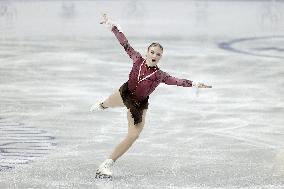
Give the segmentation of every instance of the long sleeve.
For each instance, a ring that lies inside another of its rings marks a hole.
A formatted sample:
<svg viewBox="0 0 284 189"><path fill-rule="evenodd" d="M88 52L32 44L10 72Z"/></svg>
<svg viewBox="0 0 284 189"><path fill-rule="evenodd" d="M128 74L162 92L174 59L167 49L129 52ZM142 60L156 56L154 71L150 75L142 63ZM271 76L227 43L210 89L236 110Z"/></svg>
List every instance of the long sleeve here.
<svg viewBox="0 0 284 189"><path fill-rule="evenodd" d="M162 72L162 78L163 76L162 82L168 85L174 85L186 87L192 87L192 81L190 80L185 79L181 79L171 76L167 73L166 72Z"/></svg>
<svg viewBox="0 0 284 189"><path fill-rule="evenodd" d="M127 39L121 30L120 31L116 25L113 25L111 31L112 29L112 31L115 35L119 42L123 47L129 56L133 61L134 62L135 62L139 59L141 58L141 54L133 49L133 48L129 43Z"/></svg>

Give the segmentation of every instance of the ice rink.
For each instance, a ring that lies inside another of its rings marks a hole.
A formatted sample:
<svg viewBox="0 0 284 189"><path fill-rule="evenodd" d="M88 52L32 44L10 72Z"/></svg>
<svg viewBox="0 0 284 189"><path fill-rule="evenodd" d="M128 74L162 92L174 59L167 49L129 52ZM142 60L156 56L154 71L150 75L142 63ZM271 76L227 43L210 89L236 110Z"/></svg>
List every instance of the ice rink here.
<svg viewBox="0 0 284 189"><path fill-rule="evenodd" d="M284 10L284 1L208 1L163 0L153 1L148 0L96 1L24 1L2 0L0 6L0 189L79 188L162 188L216 188L225 189L242 188L261 189L265 188L278 189L284 188ZM145 57L148 45L154 42L160 42L164 48L163 56L158 66L173 76L206 83L214 87L210 89L198 89L173 86L162 84L151 94L144 129L139 138L130 149L115 164L113 181L95 180L95 172L100 163L106 159L114 148L127 134L127 108L116 108L94 113L89 112L90 106L103 100L126 81L132 65L131 61L112 33L99 23L101 12L106 12L114 20L120 24L131 45Z"/></svg>

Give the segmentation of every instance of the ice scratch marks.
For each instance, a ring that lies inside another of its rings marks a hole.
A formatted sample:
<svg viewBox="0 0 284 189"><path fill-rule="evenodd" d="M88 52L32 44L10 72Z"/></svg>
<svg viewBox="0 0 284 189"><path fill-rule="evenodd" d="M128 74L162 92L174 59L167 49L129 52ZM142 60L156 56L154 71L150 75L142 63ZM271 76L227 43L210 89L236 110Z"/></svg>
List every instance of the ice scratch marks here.
<svg viewBox="0 0 284 189"><path fill-rule="evenodd" d="M37 128L24 125L25 124L10 121L1 119L0 124L0 129L1 133L0 138L0 171L11 169L20 164L28 164L36 159L48 154L56 145L55 141L55 137L49 135L46 131L37 129Z"/></svg>
<svg viewBox="0 0 284 189"><path fill-rule="evenodd" d="M261 57L278 58L284 59L283 53L283 48L281 48L283 44L284 38L284 36L265 36L261 37L252 37L236 39L226 42L222 42L218 44L218 47L222 49L238 53L257 56Z"/></svg>

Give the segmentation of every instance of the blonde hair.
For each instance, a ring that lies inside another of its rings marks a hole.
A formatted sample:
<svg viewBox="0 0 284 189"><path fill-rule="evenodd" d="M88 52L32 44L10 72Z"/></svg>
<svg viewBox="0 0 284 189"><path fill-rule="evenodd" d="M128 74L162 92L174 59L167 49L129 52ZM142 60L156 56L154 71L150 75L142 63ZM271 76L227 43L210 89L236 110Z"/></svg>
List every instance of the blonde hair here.
<svg viewBox="0 0 284 189"><path fill-rule="evenodd" d="M163 48L161 44L154 42L148 47L148 52L150 48L151 47L153 47L158 46L163 52Z"/></svg>

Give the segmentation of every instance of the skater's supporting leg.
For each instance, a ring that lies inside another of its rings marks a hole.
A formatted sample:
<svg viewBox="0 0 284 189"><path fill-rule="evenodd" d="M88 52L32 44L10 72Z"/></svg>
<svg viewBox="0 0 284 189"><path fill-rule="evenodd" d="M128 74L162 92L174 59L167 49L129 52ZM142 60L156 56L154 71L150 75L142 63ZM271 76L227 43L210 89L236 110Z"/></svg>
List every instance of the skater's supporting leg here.
<svg viewBox="0 0 284 189"><path fill-rule="evenodd" d="M125 107L125 106L121 97L119 90L117 90L113 92L107 99L102 102L102 105L107 108L108 107L112 107L110 108L117 107Z"/></svg>
<svg viewBox="0 0 284 189"><path fill-rule="evenodd" d="M120 142L115 148L113 152L109 158L115 161L128 150L138 137L143 129L145 122L145 118L147 110L148 109L144 109L143 111L142 120L143 121L136 125L134 125L134 120L131 115L130 111L129 109L127 113L128 123L128 133L125 139Z"/></svg>

